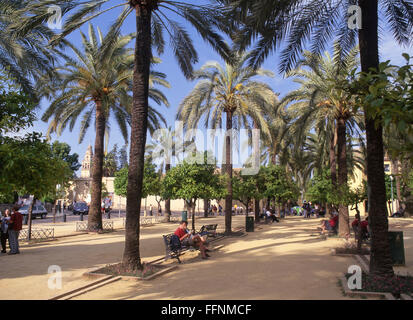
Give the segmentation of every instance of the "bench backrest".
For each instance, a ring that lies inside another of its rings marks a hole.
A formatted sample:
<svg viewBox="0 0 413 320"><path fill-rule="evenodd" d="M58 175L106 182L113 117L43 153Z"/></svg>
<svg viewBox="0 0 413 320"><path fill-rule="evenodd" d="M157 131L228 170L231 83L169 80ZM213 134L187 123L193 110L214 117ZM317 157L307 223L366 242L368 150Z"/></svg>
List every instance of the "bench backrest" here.
<svg viewBox="0 0 413 320"><path fill-rule="evenodd" d="M176 251L181 249L181 244L180 240L178 236L174 234L169 234L167 235L163 235L164 242L167 249L167 250Z"/></svg>

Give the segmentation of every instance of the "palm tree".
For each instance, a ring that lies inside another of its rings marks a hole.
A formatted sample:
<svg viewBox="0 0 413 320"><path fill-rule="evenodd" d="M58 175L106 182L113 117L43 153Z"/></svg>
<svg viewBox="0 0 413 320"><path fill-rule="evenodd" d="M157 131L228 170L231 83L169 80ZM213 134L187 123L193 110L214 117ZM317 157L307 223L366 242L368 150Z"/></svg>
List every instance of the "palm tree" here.
<svg viewBox="0 0 413 320"><path fill-rule="evenodd" d="M307 134L305 128L315 128L318 134L325 130L330 131L330 137L337 135L338 167L338 188L347 188L348 173L347 162L347 149L346 145L348 128L357 132L361 118L360 113L354 112L352 101L349 101L345 92L336 86L337 81L345 80L348 76L358 65L357 49L350 51L348 55L343 55L340 47L336 44L334 49L334 60L327 51L324 57L307 51L303 52L304 58L300 63L300 67L287 73L287 77L295 77L295 82L299 83L301 87L287 94L280 104L283 107L292 102L288 109L292 118L297 120L291 128L297 132L299 137L303 137L298 133L303 132ZM350 234L348 207L344 204L339 206L339 235L345 236Z"/></svg>
<svg viewBox="0 0 413 320"><path fill-rule="evenodd" d="M72 130L79 116L83 115L78 143L81 143L94 115L96 132L94 157L92 171L91 204L88 219L88 228L92 231L100 231L102 227L102 219L100 209L102 184L105 134L109 129L109 122L112 112L127 144L128 141L128 131L127 126L130 121L130 108L132 99L130 95L132 80L132 67L134 60L133 52L126 47L135 36L131 35L114 37L108 33L104 38L98 27L98 38L93 27L89 24L89 39L81 32L83 51L68 43L79 61L68 59L65 66L59 69L60 82L55 85L58 93L41 119L46 122L53 116L49 126L48 135L54 132L61 133L67 125ZM166 98L158 90L151 94L161 101L166 102ZM164 77L157 73L158 82L162 82Z"/></svg>
<svg viewBox="0 0 413 320"><path fill-rule="evenodd" d="M64 56L60 50L61 46L51 50L46 48L46 41L52 38L54 34L52 30L42 25L34 25L23 32L19 32L14 28L15 20L14 15L25 7L28 1L17 0L0 0L0 67L8 72L13 80L20 85L24 92L36 100L40 98L34 88L37 80L45 74L52 78L53 74L53 66L59 56Z"/></svg>
<svg viewBox="0 0 413 320"><path fill-rule="evenodd" d="M222 128L223 114L226 113L226 128L227 132L225 144L225 161L224 165L227 178L227 195L225 199L225 233L231 233L232 203L232 156L231 131L235 124L235 128L250 127L249 121L251 117L265 135L270 136L268 126L263 114L263 106L267 104L274 105L277 98L275 94L267 84L252 79L257 76L273 76L272 72L262 69L255 70L245 65L248 58L248 53L234 53L233 62L222 66L216 61L208 62L202 66L200 70L194 73L194 78L199 80L194 89L180 104L177 115L177 119L185 120L185 128L196 128L201 119L205 118L205 127L213 129Z"/></svg>
<svg viewBox="0 0 413 320"><path fill-rule="evenodd" d="M379 1L381 6L381 10L397 42L401 44L408 44L412 42L413 12L413 5L411 1L389 0L358 0L350 1L332 0L328 1L316 0L302 1L298 0L286 1L277 1L259 0L255 1L243 0L216 0L226 5L230 14L235 14L236 21L231 25L237 27L242 24L237 36L241 49L249 46L253 39L257 39L256 46L252 53L250 61L252 65L258 66L284 39L287 43L281 53L280 70L285 71L290 70L296 61L304 46L310 41L312 52L322 52L334 35L345 53L355 46L357 37L360 49L361 67L362 72L368 72L379 68L378 23L379 9ZM375 126L376 119L365 112L365 123L367 143L367 168L369 208L369 222L372 232L372 240L370 266L371 273L379 275L394 275L388 240L388 222L386 212L386 196L384 174L383 131L381 125ZM352 4L358 4L362 14L362 23L360 30L348 28L349 17L348 9ZM233 28L227 28L229 33ZM386 29L381 25L381 30Z"/></svg>
<svg viewBox="0 0 413 320"><path fill-rule="evenodd" d="M120 28L130 14L135 12L136 30L136 37L133 84L133 95L130 154L129 166L126 217L125 247L122 262L125 266L142 269L139 246L140 221L140 213L146 139L148 119L148 99L150 66L152 54L152 49L157 49L158 55L163 54L166 42L164 36L165 30L169 37L171 45L180 67L186 77L191 79L194 63L198 62L198 56L188 32L178 23L174 20L174 16L187 21L196 29L203 39L209 43L221 56L228 60L230 59L230 52L222 38L214 29L214 24L218 15L217 10L211 6L191 4L182 1L166 0L129 0L119 3L114 0L75 1L59 0L41 0L37 1L31 1L20 15L21 20L19 22L23 29L30 24L42 24L48 17L44 11L45 5L56 4L66 9L61 12L73 12L65 23L63 32L56 37L52 44L59 43L63 38L89 21L102 14L121 7L125 7L117 20L116 27ZM23 18L26 12L33 13L30 17ZM109 32L114 34L115 27ZM110 7L101 8L105 5Z"/></svg>
<svg viewBox="0 0 413 320"><path fill-rule="evenodd" d="M179 156L183 151L183 149L193 143L193 141L189 141L183 142L176 138L177 132L170 127L156 131L155 133L151 133L152 143L147 144L145 149L148 161L154 162L159 164L161 173L163 172L163 168L165 168L165 174L167 174L171 168L172 160L173 157L176 157L178 162L180 161ZM170 205L170 199L165 199L165 222L169 222L171 214Z"/></svg>

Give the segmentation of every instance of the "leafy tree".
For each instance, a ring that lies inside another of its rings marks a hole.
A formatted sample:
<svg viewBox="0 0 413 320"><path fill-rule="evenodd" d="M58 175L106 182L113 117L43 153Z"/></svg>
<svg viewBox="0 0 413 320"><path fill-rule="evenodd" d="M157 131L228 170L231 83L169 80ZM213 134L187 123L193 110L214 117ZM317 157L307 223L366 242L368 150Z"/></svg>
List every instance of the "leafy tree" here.
<svg viewBox="0 0 413 320"><path fill-rule="evenodd" d="M53 154L51 146L46 141L41 138L41 133L28 134L22 138L10 139L12 138L3 138L2 144L0 144L0 193L7 194L14 192L25 194L30 194L34 196L33 202L29 209L29 239L31 230L31 217L32 207L35 200L43 197L56 190L56 185L60 185L64 186L72 175L72 172L67 163Z"/></svg>
<svg viewBox="0 0 413 320"><path fill-rule="evenodd" d="M71 170L73 171L73 173L77 171L81 166L81 165L78 161L79 155L76 153L70 154L71 148L67 143L62 143L58 141L55 141L51 146L52 150L52 154L57 158L59 158L66 162Z"/></svg>
<svg viewBox="0 0 413 320"><path fill-rule="evenodd" d="M285 168L281 166L270 165L267 167L261 167L261 174L263 175L264 185L265 190L264 194L269 200L274 199L274 205L278 202L280 213L280 207L285 204L289 200L296 200L298 196L298 190L296 186L292 181L290 176L286 172Z"/></svg>
<svg viewBox="0 0 413 320"><path fill-rule="evenodd" d="M124 168L128 166L128 162L126 146L125 144L119 151L118 158L118 165L119 169L120 169Z"/></svg>
<svg viewBox="0 0 413 320"><path fill-rule="evenodd" d="M146 162L145 164L143 186L143 191L142 195L145 198L151 195L156 196L160 196L162 188L161 176L157 171L155 165L150 162ZM115 194L126 198L127 193L128 175L128 167L124 167L115 173L115 177L114 184Z"/></svg>
<svg viewBox="0 0 413 320"><path fill-rule="evenodd" d="M114 186L115 194L126 198L127 192L128 167L124 167L117 172L115 173Z"/></svg>
<svg viewBox="0 0 413 320"><path fill-rule="evenodd" d="M32 126L33 122L36 118L33 110L36 105L28 94L23 91L19 85L13 84L9 73L5 72L6 73L0 73L0 135L7 133L16 133L25 128Z"/></svg>
<svg viewBox="0 0 413 320"><path fill-rule="evenodd" d="M247 209L247 213L248 215L248 210L251 200L257 198L258 196L257 181L256 176L252 175L248 175L234 174L232 182L233 188L233 197L245 205Z"/></svg>
<svg viewBox="0 0 413 320"><path fill-rule="evenodd" d="M117 145L115 144L112 150L104 155L103 164L103 176L108 177L113 177L118 170L118 154Z"/></svg>
<svg viewBox="0 0 413 320"><path fill-rule="evenodd" d="M323 170L320 174L316 174L310 181L306 196L307 200L312 202L322 204L326 206L328 202L328 198L334 188L332 184L330 172L327 170Z"/></svg>
<svg viewBox="0 0 413 320"><path fill-rule="evenodd" d="M195 207L197 199L221 199L225 194L225 189L222 176L215 173L215 165L209 164L204 155L198 154L195 160L187 162L186 160L171 169L165 176L163 180L163 191L162 198L167 199L183 199L186 203L188 207L192 212L192 229L195 229Z"/></svg>

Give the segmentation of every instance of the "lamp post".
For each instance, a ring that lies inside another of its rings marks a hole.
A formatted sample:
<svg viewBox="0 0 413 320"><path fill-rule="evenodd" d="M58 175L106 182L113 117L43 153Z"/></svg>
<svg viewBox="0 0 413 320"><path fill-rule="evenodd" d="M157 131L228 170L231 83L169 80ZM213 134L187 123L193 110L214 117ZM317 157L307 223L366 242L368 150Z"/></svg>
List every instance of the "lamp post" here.
<svg viewBox="0 0 413 320"><path fill-rule="evenodd" d="M392 175L390 175L391 187L391 212L392 210L391 214L393 214L394 210L393 209L393 179L394 179Z"/></svg>

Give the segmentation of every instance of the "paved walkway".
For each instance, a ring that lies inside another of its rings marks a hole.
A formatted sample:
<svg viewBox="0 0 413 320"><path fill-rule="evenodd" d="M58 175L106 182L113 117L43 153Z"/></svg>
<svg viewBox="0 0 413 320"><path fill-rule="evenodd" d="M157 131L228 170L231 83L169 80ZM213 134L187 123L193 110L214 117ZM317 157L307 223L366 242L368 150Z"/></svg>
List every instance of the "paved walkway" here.
<svg viewBox="0 0 413 320"><path fill-rule="evenodd" d="M228 238L220 241L225 247L211 254L212 258L205 261L198 257L188 260L173 272L147 282L120 281L90 292L74 299L345 299L337 285L338 277L342 276L349 266L355 263L351 257L331 256L330 249L341 245L342 240L336 239L322 240L310 235L319 223L318 219L307 220L296 217L287 217L282 223L262 226L255 232L241 238ZM1 255L0 287L8 289L0 291L0 299L46 299L82 285L88 282L82 275L87 269L119 261L122 256L124 244L124 232L119 230L112 233L99 235L89 234L63 238L47 243L26 245L21 248L21 254L13 256ZM176 224L159 224L142 227L141 252L144 261L148 261L164 256L164 247L161 235L174 231ZM407 267L398 267L398 271L413 274L413 219L391 220L392 230L401 229L405 231L405 245ZM47 269L51 265L59 265L62 269L62 290L49 290ZM197 226L217 222L222 229L224 223L224 217L199 219ZM233 227L244 225L245 216L233 217Z"/></svg>

